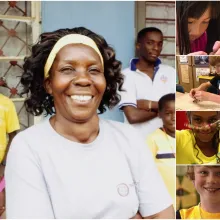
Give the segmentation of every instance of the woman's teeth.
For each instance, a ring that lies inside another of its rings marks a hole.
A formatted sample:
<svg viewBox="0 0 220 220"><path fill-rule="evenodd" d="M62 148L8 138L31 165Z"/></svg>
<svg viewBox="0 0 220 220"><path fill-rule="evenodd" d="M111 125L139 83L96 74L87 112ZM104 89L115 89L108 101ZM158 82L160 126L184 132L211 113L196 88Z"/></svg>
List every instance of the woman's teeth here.
<svg viewBox="0 0 220 220"><path fill-rule="evenodd" d="M73 95L70 97L74 100L83 101L87 101L93 98L91 97L93 96L87 95Z"/></svg>

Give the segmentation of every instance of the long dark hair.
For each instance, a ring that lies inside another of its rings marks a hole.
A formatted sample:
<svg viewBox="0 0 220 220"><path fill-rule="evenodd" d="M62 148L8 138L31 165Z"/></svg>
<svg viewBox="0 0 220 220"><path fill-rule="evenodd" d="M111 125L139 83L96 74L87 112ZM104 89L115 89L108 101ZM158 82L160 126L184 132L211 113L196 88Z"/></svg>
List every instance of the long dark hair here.
<svg viewBox="0 0 220 220"><path fill-rule="evenodd" d="M206 52L208 53L212 52L212 48L215 42L215 41L220 40L220 2L218 1L177 1L176 4L176 9L177 25L178 31L177 29L178 37L179 51L181 55L190 53L191 52L189 36L188 31L188 18L195 18L197 19L202 16L202 15L207 9L209 6L211 9L211 19L207 29L207 34L208 40L207 38Z"/></svg>

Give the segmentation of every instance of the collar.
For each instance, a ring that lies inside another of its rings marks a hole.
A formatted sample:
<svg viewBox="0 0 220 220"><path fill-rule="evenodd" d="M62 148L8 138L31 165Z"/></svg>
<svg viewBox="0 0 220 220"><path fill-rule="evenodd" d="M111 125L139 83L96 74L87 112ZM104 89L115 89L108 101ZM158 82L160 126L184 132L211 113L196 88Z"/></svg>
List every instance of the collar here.
<svg viewBox="0 0 220 220"><path fill-rule="evenodd" d="M136 71L137 67L136 69L136 65L139 60L138 58L133 58L132 60L131 58L130 65L130 70L135 71ZM161 61L158 57L155 63L155 66L153 66L157 69L159 69L159 65L161 64Z"/></svg>

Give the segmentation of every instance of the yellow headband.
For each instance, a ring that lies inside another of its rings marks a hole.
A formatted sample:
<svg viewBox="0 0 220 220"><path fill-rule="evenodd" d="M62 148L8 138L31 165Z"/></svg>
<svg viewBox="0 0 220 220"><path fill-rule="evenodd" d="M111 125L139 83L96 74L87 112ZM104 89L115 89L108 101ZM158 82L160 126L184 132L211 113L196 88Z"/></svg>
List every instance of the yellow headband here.
<svg viewBox="0 0 220 220"><path fill-rule="evenodd" d="M100 57L102 64L104 67L103 58L95 42L90 38L86 36L78 34L69 34L59 39L56 44L55 44L48 57L44 68L44 77L45 79L49 77L49 71L53 63L56 56L60 49L69 44L83 44L88 46L92 48L97 52Z"/></svg>

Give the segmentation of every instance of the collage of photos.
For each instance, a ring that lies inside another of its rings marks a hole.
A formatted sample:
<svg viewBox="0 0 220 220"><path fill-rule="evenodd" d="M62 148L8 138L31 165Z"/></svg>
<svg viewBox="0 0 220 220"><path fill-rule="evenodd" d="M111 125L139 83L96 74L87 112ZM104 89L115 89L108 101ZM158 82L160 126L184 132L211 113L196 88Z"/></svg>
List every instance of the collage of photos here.
<svg viewBox="0 0 220 220"><path fill-rule="evenodd" d="M220 142L220 78L220 29L218 28L220 23L220 1L176 1L176 26L177 24L176 49L176 83L176 101L175 105L176 111L176 211L176 219L220 219Z"/></svg>
<svg viewBox="0 0 220 220"><path fill-rule="evenodd" d="M220 0L198 1L155 1L0 1L0 219L220 219Z"/></svg>

